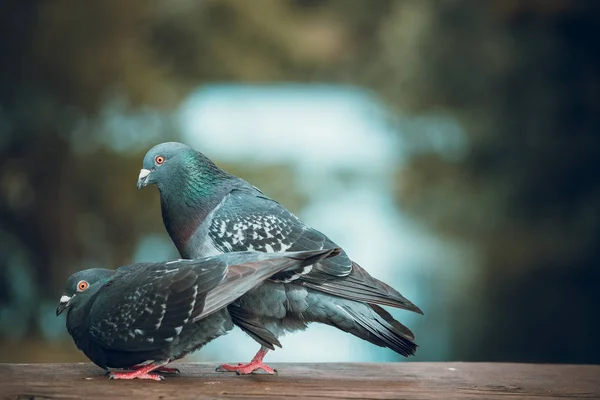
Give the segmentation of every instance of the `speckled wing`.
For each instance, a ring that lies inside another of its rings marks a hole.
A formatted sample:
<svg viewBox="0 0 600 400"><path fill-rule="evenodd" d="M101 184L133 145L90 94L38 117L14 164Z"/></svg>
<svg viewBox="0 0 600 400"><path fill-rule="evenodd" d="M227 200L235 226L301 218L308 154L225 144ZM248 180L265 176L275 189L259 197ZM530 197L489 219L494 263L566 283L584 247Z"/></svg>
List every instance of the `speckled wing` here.
<svg viewBox="0 0 600 400"><path fill-rule="evenodd" d="M209 236L216 248L224 252L252 250L266 252L301 251L338 247L335 243L322 233L306 225L283 206L253 188L233 190L214 213L209 229ZM325 259L302 271L288 271L274 275L271 280L279 282L294 282L319 291L349 299L374 304L381 304L422 313L420 309L388 285L372 277L342 251L340 255Z"/></svg>
<svg viewBox="0 0 600 400"><path fill-rule="evenodd" d="M122 350L141 351L158 349L172 342L180 333L185 325L204 309L204 302L207 292L217 286L225 277L228 265L217 258L207 260L182 260L153 264L141 264L120 268L114 278L98 291L89 315L89 332L98 343L107 348Z"/></svg>
<svg viewBox="0 0 600 400"><path fill-rule="evenodd" d="M320 232L309 227L277 202L254 190L236 189L230 193L213 215L208 234L215 247L224 252L246 251L275 252L317 250L337 247L337 245ZM330 279L349 275L352 270L352 262L343 251L339 256L325 259L313 266L302 274L290 272L279 273L271 278L276 281L288 282L298 279L301 275L303 280L317 283L326 281Z"/></svg>

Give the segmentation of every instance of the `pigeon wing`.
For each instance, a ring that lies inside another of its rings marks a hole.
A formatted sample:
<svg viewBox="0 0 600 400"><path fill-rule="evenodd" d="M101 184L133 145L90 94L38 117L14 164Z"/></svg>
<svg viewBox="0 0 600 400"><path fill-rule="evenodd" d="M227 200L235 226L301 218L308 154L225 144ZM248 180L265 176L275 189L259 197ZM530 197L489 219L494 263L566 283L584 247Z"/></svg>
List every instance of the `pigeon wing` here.
<svg viewBox="0 0 600 400"><path fill-rule="evenodd" d="M233 189L213 215L209 229L209 236L216 248L224 252L247 251L271 252L300 251L328 249L337 247L337 245L320 232L306 225L284 207L275 201L254 190ZM313 266L310 273L302 275L304 279L316 282L322 282L333 278L347 276L352 272L352 262L343 251L339 256L325 259ZM298 279L299 275L287 271L273 276L273 280L277 281L288 282Z"/></svg>
<svg viewBox="0 0 600 400"><path fill-rule="evenodd" d="M307 267L315 263L339 256L341 249L337 248L332 249L280 253L246 252L226 253L217 257L227 265L227 272L223 280L206 294L203 310L194 317L194 321L198 320L213 313L230 304L272 276L282 272L288 272L300 275L305 271Z"/></svg>
<svg viewBox="0 0 600 400"><path fill-rule="evenodd" d="M280 204L254 189L234 189L228 195L219 208L215 210L209 229L209 235L215 247L224 252L252 250L266 252L298 251L331 248L338 246L322 233L308 226ZM373 277L351 260L343 250L339 256L325 259L313 265L310 271L300 274L290 270L276 274L270 279L279 282L294 282L316 290L352 300L375 304L381 304L422 313L420 309L391 287Z"/></svg>
<svg viewBox="0 0 600 400"><path fill-rule="evenodd" d="M134 351L143 351L161 348L174 340L180 333L184 325L192 322L192 316L203 310L206 294L223 280L227 271L227 265L216 258L206 260L182 260L153 264L140 264L119 268L115 277L100 289L90 311L88 321L90 334L104 347L117 350Z"/></svg>

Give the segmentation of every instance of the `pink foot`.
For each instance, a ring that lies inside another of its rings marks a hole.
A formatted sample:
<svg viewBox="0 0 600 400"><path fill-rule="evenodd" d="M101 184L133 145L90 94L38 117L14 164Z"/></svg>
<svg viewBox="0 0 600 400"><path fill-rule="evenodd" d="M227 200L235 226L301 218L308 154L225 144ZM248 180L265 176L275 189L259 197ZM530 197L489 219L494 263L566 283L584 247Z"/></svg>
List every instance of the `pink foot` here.
<svg viewBox="0 0 600 400"><path fill-rule="evenodd" d="M239 375L243 375L250 374L257 371L261 369L268 374L277 374L277 370L266 365L260 361L252 362L246 364L240 363L237 365L224 364L220 365L217 369L218 372L235 372Z"/></svg>
<svg viewBox="0 0 600 400"><path fill-rule="evenodd" d="M178 375L180 374L180 370L176 368L166 367L160 367L154 370L153 371L153 372L165 374L169 374ZM136 371L143 367L143 365L135 365L128 368L127 369Z"/></svg>
<svg viewBox="0 0 600 400"><path fill-rule="evenodd" d="M263 360L269 349L265 347L261 347L261 348L250 362L246 364L238 363L237 365L223 364L216 368L216 372L235 372L239 375L243 375L250 374L261 369L268 374L277 374L277 370L274 369L264 364Z"/></svg>
<svg viewBox="0 0 600 400"><path fill-rule="evenodd" d="M119 379L123 380L140 379L145 379L159 381L163 380L165 378L162 376L157 374L149 373L165 365L167 362L161 364L157 363L152 363L145 365L141 366L137 366L138 368L133 371L129 372L114 372L109 374L109 379Z"/></svg>
<svg viewBox="0 0 600 400"><path fill-rule="evenodd" d="M160 381L166 379L162 376L157 374L143 373L139 373L137 370L132 372L114 372L109 375L109 379L120 380L144 379L151 380Z"/></svg>

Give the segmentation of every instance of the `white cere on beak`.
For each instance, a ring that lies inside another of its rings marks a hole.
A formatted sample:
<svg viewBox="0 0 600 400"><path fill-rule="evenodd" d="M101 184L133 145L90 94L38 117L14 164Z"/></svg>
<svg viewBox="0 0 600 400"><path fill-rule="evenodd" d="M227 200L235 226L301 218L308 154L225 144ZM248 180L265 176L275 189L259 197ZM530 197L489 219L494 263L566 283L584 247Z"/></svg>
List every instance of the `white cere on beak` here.
<svg viewBox="0 0 600 400"><path fill-rule="evenodd" d="M147 177L151 172L151 170L145 169L141 169L138 179L139 180L141 180Z"/></svg>
<svg viewBox="0 0 600 400"><path fill-rule="evenodd" d="M60 297L60 303L66 303L70 301L71 299L71 297L64 295Z"/></svg>

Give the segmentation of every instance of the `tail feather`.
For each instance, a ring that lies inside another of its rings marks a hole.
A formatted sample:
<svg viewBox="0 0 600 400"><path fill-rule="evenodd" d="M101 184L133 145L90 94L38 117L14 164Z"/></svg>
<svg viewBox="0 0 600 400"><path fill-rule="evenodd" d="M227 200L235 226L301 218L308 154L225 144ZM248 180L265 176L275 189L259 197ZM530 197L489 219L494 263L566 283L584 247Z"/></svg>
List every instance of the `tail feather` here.
<svg viewBox="0 0 600 400"><path fill-rule="evenodd" d="M327 293L347 299L373 304L385 305L397 308L404 309L418 313L423 314L422 310L390 286L368 274L361 266L354 262L352 264L352 272L349 276L316 283L303 279L303 285L322 292Z"/></svg>
<svg viewBox="0 0 600 400"><path fill-rule="evenodd" d="M370 315L366 315L358 311L347 305L338 305L336 306L344 311L360 326L370 333L369 337L362 337L373 343L383 347L387 347L404 356L414 355L418 346L414 342L414 336L410 330L392 318L392 316L379 307L378 309L370 308L375 312Z"/></svg>
<svg viewBox="0 0 600 400"><path fill-rule="evenodd" d="M386 310L379 306L372 304L369 306L381 317L388 323L394 327L398 332L400 332L409 339L414 340L415 337L412 331L407 327L398 321L393 318Z"/></svg>

